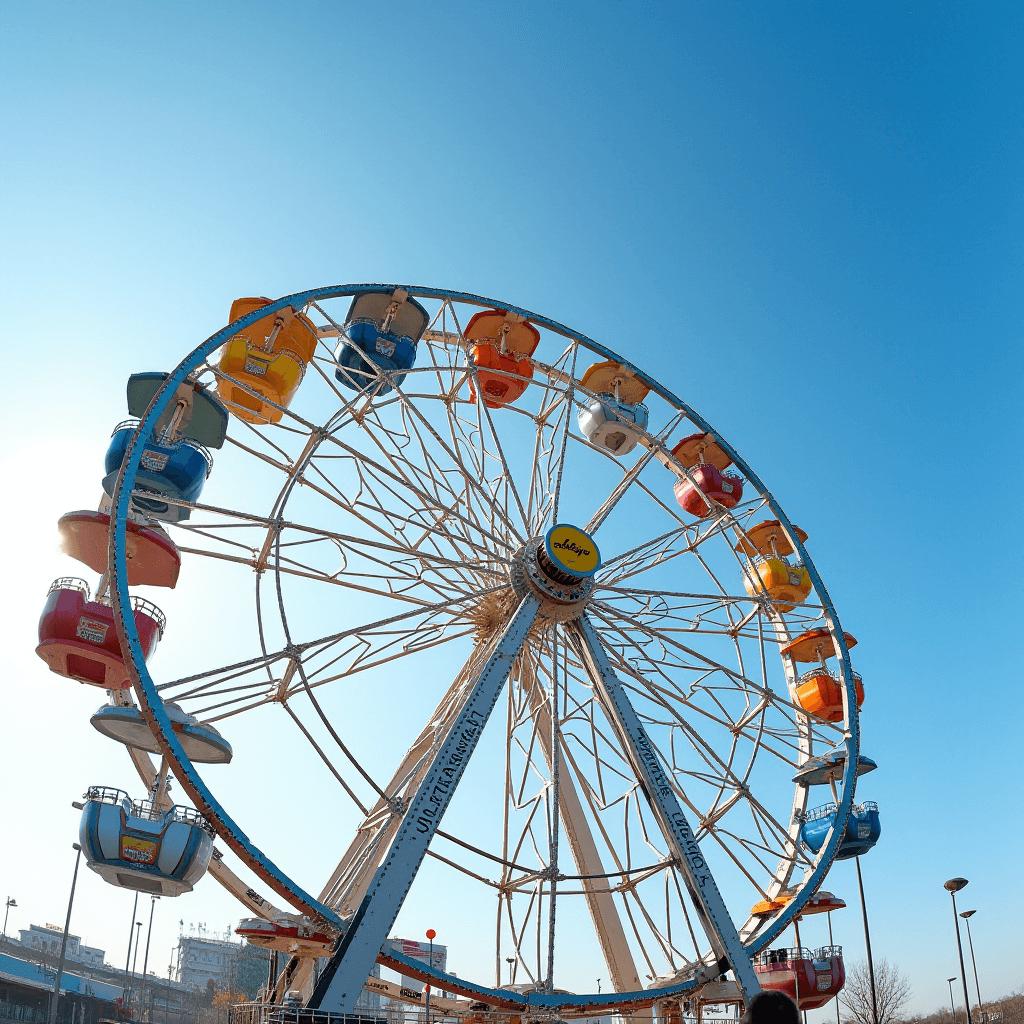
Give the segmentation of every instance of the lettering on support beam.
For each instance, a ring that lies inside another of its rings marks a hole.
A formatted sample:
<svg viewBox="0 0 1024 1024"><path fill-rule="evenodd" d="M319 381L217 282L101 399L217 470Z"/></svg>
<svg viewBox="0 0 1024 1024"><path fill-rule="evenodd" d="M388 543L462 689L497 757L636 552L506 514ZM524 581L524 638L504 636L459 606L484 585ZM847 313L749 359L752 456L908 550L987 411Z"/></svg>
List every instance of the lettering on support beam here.
<svg viewBox="0 0 1024 1024"><path fill-rule="evenodd" d="M434 785L427 800L427 804L417 818L417 832L423 835L432 831L451 794L452 788L462 767L469 749L479 733L484 723L483 715L478 710L470 710L467 715L455 746L451 751L447 762L440 771L438 780Z"/></svg>
<svg viewBox="0 0 1024 1024"><path fill-rule="evenodd" d="M698 844L682 811L676 811L671 814L671 820L677 834L682 841L683 850L689 864L695 883L702 888L711 876L706 871L707 866ZM653 749L645 732L641 731L635 736L636 746L652 788L664 797L671 796L671 789L657 754Z"/></svg>

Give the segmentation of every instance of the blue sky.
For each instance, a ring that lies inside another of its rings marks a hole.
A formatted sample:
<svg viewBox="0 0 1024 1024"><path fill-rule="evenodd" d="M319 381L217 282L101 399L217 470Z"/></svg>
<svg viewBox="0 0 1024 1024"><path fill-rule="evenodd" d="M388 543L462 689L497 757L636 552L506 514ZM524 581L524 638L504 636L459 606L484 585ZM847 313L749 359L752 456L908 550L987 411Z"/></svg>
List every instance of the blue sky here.
<svg viewBox="0 0 1024 1024"><path fill-rule="evenodd" d="M1021 985L1022 705L1019 662L1020 350L1023 15L1018 4L523 4L513 8L450 4L59 4L0 3L2 270L6 480L8 666L0 770L9 797L0 850L0 890L19 899L12 926L61 919L76 819L67 804L115 760L81 731L98 699L61 685L32 654L35 619L49 580L69 569L56 553L55 518L94 501L107 431L122 413L124 380L131 371L169 366L225 322L231 298L351 281L406 281L488 294L544 313L609 344L661 378L734 443L812 540L811 550L847 629L858 637L857 666L865 675L864 749L882 765L857 791L882 805L884 837L864 863L876 953L897 961L912 981L916 1011L940 1006L956 964L944 878L966 875L983 997ZM73 927L121 957L132 899L87 876ZM176 938L178 917L224 928L238 913L210 884L157 913L158 965ZM837 866L828 887L854 902L852 863ZM836 937L856 957L863 944L852 909Z"/></svg>

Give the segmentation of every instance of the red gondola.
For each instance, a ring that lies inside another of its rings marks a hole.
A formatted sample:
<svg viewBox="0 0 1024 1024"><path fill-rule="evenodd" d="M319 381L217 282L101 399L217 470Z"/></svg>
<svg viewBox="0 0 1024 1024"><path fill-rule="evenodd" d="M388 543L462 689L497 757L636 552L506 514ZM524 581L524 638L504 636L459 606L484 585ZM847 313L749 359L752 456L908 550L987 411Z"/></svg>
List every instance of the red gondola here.
<svg viewBox="0 0 1024 1024"><path fill-rule="evenodd" d="M106 689L122 689L131 685L114 625L112 606L90 599L89 587L82 579L60 578L51 585L39 623L37 653L55 673ZM162 635L166 618L155 605L139 597L132 597L132 606L144 657L148 660Z"/></svg>

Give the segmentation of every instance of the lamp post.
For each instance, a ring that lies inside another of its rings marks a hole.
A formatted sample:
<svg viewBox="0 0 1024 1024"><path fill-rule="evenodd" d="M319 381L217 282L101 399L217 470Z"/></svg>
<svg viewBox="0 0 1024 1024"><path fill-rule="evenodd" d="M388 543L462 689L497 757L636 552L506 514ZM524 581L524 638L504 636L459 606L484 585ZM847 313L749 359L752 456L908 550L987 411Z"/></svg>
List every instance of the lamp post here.
<svg viewBox="0 0 1024 1024"><path fill-rule="evenodd" d="M6 926L8 919L9 909L12 907L17 907L17 901L9 897L8 896L5 906L6 907L4 925L2 934L3 938L6 938Z"/></svg>
<svg viewBox="0 0 1024 1024"><path fill-rule="evenodd" d="M141 1000L141 1008L143 1011L143 1019L148 1021L148 1017L145 1013L145 1000L148 960L154 911L156 900L161 897L153 895L151 898L151 911L147 934L147 943L145 948L143 976Z"/></svg>
<svg viewBox="0 0 1024 1024"><path fill-rule="evenodd" d="M876 988L867 912L859 856L855 860L862 912L868 968L872 1002L872 1018L873 1024L879 1024L878 1015Z"/></svg>
<svg viewBox="0 0 1024 1024"><path fill-rule="evenodd" d="M834 943L831 919L831 909L827 913L829 940L830 947L834 947ZM836 1024L840 1024L840 1013L839 1000L838 995L834 998L836 1013Z"/></svg>
<svg viewBox="0 0 1024 1024"><path fill-rule="evenodd" d="M977 1006L981 1014L982 1003L974 953L973 948L973 944L969 922L970 917L974 915L977 911L973 909L961 912L959 916L964 919L967 929L973 969L976 986Z"/></svg>
<svg viewBox="0 0 1024 1024"><path fill-rule="evenodd" d="M516 963L515 958L511 957L506 958L506 963L508 964L509 974L509 986L511 987L513 983L513 965Z"/></svg>
<svg viewBox="0 0 1024 1024"><path fill-rule="evenodd" d="M425 933L429 943L428 963L432 972L434 967L433 946L433 941L436 936L436 931L430 927ZM425 988L425 1024L430 1024L430 1001L431 987L428 983Z"/></svg>
<svg viewBox="0 0 1024 1024"><path fill-rule="evenodd" d="M954 1024L956 1024L956 1017L952 991L952 983L956 980L955 976L947 979L949 987L951 1006L951 1011Z"/></svg>
<svg viewBox="0 0 1024 1024"><path fill-rule="evenodd" d="M55 979L54 989L51 999L48 1017L49 1024L53 1024L56 1018L58 1006L61 980L64 966L66 949L73 903L81 854L81 846L75 842L72 847L77 851L64 931L62 939L59 961Z"/></svg>
<svg viewBox="0 0 1024 1024"><path fill-rule="evenodd" d="M135 921L136 934L134 955L132 960L131 975L131 984L129 988L129 1019L131 1019L130 999L134 994L134 988L136 976L137 959L138 949L140 941L140 933L142 921Z"/></svg>
<svg viewBox="0 0 1024 1024"><path fill-rule="evenodd" d="M129 968L131 960L132 942L139 895L138 891L136 891L129 931L129 939L124 976L123 989L123 1003L127 1008L128 992L128 980Z"/></svg>
<svg viewBox="0 0 1024 1024"><path fill-rule="evenodd" d="M958 950L962 985L965 1004L965 1015L967 1024L970 1024L971 1020L965 970L959 926L959 919L956 907L955 894L969 884L967 878L955 877L945 882L944 886L950 893L952 900L954 915L954 920Z"/></svg>

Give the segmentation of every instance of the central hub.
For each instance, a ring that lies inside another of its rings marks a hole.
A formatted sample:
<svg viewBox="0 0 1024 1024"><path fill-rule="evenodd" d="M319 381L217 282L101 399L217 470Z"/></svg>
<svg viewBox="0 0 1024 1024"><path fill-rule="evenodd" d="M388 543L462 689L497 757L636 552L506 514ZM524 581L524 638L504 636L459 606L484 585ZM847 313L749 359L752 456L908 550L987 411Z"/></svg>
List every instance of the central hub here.
<svg viewBox="0 0 1024 1024"><path fill-rule="evenodd" d="M520 597L531 591L545 603L552 618L567 620L579 616L593 587L593 578L600 566L600 556L596 543L586 532L572 525L556 524L541 538L535 538L528 542L516 558L512 572L513 587Z"/></svg>

